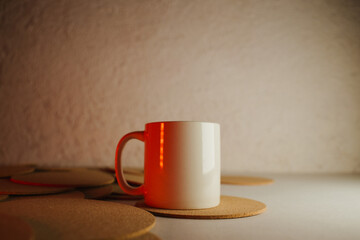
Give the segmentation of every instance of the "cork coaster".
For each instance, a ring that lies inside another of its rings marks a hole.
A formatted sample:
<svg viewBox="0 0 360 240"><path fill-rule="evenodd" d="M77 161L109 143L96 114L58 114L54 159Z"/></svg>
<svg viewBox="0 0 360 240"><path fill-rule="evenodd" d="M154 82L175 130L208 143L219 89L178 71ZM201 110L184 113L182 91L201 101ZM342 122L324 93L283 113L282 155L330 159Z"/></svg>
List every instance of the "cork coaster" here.
<svg viewBox="0 0 360 240"><path fill-rule="evenodd" d="M266 210L266 205L258 201L253 200L249 199L230 196L221 196L221 202L217 207L205 209L176 210L154 208L146 206L144 202L138 202L135 206L142 208L156 215L166 217L180 218L195 219L225 219L246 217L260 214Z"/></svg>
<svg viewBox="0 0 360 240"><path fill-rule="evenodd" d="M29 173L34 171L35 169L34 167L30 166L0 166L0 178L4 178L13 176L14 175Z"/></svg>
<svg viewBox="0 0 360 240"><path fill-rule="evenodd" d="M30 225L25 221L19 217L6 214L0 214L0 233L1 239L6 240L30 240L35 239L34 232Z"/></svg>
<svg viewBox="0 0 360 240"><path fill-rule="evenodd" d="M131 167L124 167L123 170L124 173L137 175L144 175L144 170L143 168Z"/></svg>
<svg viewBox="0 0 360 240"><path fill-rule="evenodd" d="M113 194L122 195L126 194L119 186L117 183L113 183L112 185L113 189L112 192Z"/></svg>
<svg viewBox="0 0 360 240"><path fill-rule="evenodd" d="M26 163L24 164L20 164L20 166L23 166L32 167L36 169L37 168L37 164L33 163Z"/></svg>
<svg viewBox="0 0 360 240"><path fill-rule="evenodd" d="M91 188L86 188L78 189L85 194L85 198L90 199L100 199L105 197L109 195L113 192L113 188L112 184L103 186L99 187Z"/></svg>
<svg viewBox="0 0 360 240"><path fill-rule="evenodd" d="M258 177L242 176L221 176L221 183L223 184L242 185L261 185L270 184L274 182L272 179L262 178Z"/></svg>
<svg viewBox="0 0 360 240"><path fill-rule="evenodd" d="M0 201L6 200L8 197L8 195L5 195L1 194L0 197Z"/></svg>
<svg viewBox="0 0 360 240"><path fill-rule="evenodd" d="M36 170L39 171L73 171L84 170L88 170L87 168L83 167L49 167L43 166L41 167L37 167Z"/></svg>
<svg viewBox="0 0 360 240"><path fill-rule="evenodd" d="M128 182L134 184L139 184L139 185L144 183L144 175L140 175L130 174L124 173L124 176L127 181Z"/></svg>
<svg viewBox="0 0 360 240"><path fill-rule="evenodd" d="M103 171L113 174L115 174L115 168L111 167L99 167L96 169Z"/></svg>
<svg viewBox="0 0 360 240"><path fill-rule="evenodd" d="M144 198L142 195L131 195L121 194L123 195L116 194L112 194L107 196L106 195L106 199L117 200L140 200Z"/></svg>
<svg viewBox="0 0 360 240"><path fill-rule="evenodd" d="M124 167L123 170L124 173L139 175L143 175L144 173L144 172L143 168L131 167ZM99 167L101 168L97 168L100 170L111 173L115 174L115 168L111 167Z"/></svg>
<svg viewBox="0 0 360 240"><path fill-rule="evenodd" d="M141 209L128 205L119 203L82 199L51 198L39 197L37 198L25 198L2 202L0 205L0 212L19 216L29 221L35 232L36 239L103 239L126 238L136 237L146 233L155 225L155 217L149 213Z"/></svg>
<svg viewBox="0 0 360 240"><path fill-rule="evenodd" d="M11 179L13 182L25 184L46 186L65 187L83 187L98 186L110 184L114 181L114 177L107 173L101 171L95 170L81 170L77 171L65 171L43 172L37 172L24 175L17 175L12 177Z"/></svg>
<svg viewBox="0 0 360 240"><path fill-rule="evenodd" d="M18 195L12 196L9 198L9 202L10 201L14 199L28 199L47 198L68 198L68 199L72 198L81 199L85 199L85 195L83 192L74 190L74 191L65 192L61 193L50 194L44 195Z"/></svg>
<svg viewBox="0 0 360 240"><path fill-rule="evenodd" d="M79 191L69 191L69 192L53 194L49 195L43 195L25 196L21 196L24 198L28 198L26 199L33 198L60 198L75 199L73 198L80 199L85 199L85 194L83 192ZM19 198L21 197L16 197Z"/></svg>
<svg viewBox="0 0 360 240"><path fill-rule="evenodd" d="M108 199L117 200L138 200L143 199L143 196L141 195L129 195L124 192L119 186L119 185L115 183L113 184L112 185L112 194L105 197Z"/></svg>
<svg viewBox="0 0 360 240"><path fill-rule="evenodd" d="M55 187L39 186L27 185L15 183L11 181L8 179L0 179L0 194L15 195L38 195L43 194L58 193L71 190L73 188Z"/></svg>
<svg viewBox="0 0 360 240"><path fill-rule="evenodd" d="M132 238L130 239L133 240L160 240L160 238L154 234L150 232L147 233L142 235L138 237Z"/></svg>

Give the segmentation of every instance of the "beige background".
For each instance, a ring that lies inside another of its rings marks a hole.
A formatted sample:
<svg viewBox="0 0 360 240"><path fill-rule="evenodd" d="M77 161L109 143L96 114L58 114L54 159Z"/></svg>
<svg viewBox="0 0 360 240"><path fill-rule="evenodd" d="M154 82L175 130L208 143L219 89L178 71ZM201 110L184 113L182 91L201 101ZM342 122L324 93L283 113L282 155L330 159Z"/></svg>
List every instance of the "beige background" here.
<svg viewBox="0 0 360 240"><path fill-rule="evenodd" d="M130 131L143 129L146 122L164 120L194 120L220 122L222 134L222 172L360 172L360 1L222 1L96 1L92 0L60 1L24 1L0 1L0 164L35 163L46 165L113 165L115 147L120 137ZM133 140L125 152L126 164L138 166L142 164L143 145Z"/></svg>

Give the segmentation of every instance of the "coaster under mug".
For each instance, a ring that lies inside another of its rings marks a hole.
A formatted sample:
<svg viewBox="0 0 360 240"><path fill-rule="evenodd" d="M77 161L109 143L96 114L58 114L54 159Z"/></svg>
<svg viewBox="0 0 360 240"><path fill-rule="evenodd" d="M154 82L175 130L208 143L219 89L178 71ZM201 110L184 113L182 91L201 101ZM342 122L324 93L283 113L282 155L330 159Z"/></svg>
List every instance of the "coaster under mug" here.
<svg viewBox="0 0 360 240"><path fill-rule="evenodd" d="M221 196L221 201L219 205L215 207L206 209L185 209L187 210L153 208L146 205L143 201L137 202L135 206L139 207L152 213L157 216L177 218L196 219L226 219L247 217L257 215L262 213L266 210L266 206L264 203L254 200L250 199L231 196Z"/></svg>

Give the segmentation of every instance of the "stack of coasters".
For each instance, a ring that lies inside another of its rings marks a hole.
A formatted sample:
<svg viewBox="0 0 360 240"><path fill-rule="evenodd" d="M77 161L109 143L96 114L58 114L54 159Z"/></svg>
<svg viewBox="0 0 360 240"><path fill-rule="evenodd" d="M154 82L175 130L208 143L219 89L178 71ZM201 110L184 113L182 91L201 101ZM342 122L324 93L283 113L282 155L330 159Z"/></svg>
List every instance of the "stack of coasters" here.
<svg viewBox="0 0 360 240"><path fill-rule="evenodd" d="M92 199L100 199L107 198L119 200L138 200L144 198L141 196L132 196L124 193L116 183L112 184L115 180L114 175L109 172L109 168L78 168L56 167L38 167L34 173L34 167L18 167L1 167L2 176L8 177L10 179L0 179L0 199L5 199L7 195L35 195L52 194L75 190L81 191L85 194L85 198ZM143 183L142 169L130 168L125 171L132 172L127 175L130 184L137 186Z"/></svg>
<svg viewBox="0 0 360 240"><path fill-rule="evenodd" d="M21 175L16 175L11 177L11 181L15 184L19 185L24 187L26 185L29 189L31 185L32 189L33 188L41 186L40 189L49 188L56 190L56 189L77 188L84 193L86 198L95 199L99 199L111 194L112 192L112 188L111 183L115 182L114 181L114 177L109 174L101 171L96 170L80 169L74 170L63 170L35 172L29 174Z"/></svg>
<svg viewBox="0 0 360 240"><path fill-rule="evenodd" d="M89 199L101 199L113 193L114 175L99 170L86 168L70 168L48 167L37 170L32 167L0 167L0 172L4 178L0 180L0 218L8 223L0 225L0 235L6 239L16 239L18 235L14 227L21 226L23 233L19 239L56 239L60 238L71 239L116 238L153 239L159 239L154 235L147 232L154 226L155 220L153 215L144 210L127 205L102 201L88 200ZM4 213L7 217L3 218Z"/></svg>

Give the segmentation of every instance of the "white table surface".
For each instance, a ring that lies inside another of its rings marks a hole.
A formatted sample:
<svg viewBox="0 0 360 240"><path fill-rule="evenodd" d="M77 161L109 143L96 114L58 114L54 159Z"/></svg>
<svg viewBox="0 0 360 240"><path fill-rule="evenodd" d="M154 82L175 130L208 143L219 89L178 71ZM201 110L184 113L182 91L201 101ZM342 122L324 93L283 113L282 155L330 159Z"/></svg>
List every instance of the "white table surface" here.
<svg viewBox="0 0 360 240"><path fill-rule="evenodd" d="M267 204L267 211L259 215L245 218L218 220L198 220L156 217L156 225L151 231L163 240L172 239L287 239L360 239L360 174L354 175L345 174L319 175L292 175L258 174L253 176L269 177L275 180L274 184L258 186L245 186L223 185L221 191L223 195L237 196L254 199ZM238 174L243 176L247 174Z"/></svg>

